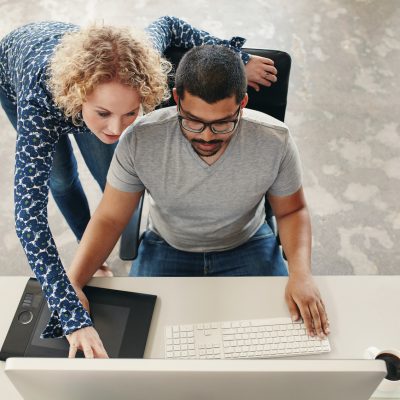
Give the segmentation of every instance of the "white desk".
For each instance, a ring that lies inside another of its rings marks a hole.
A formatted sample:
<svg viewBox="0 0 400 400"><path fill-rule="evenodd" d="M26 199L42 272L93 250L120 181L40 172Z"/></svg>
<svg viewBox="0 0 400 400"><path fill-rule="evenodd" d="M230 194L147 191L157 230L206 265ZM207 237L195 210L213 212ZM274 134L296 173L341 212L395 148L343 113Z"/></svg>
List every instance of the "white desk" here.
<svg viewBox="0 0 400 400"><path fill-rule="evenodd" d="M287 278L254 277L250 278L93 278L91 285L154 294L158 296L145 354L145 358L163 358L164 340L164 326L168 324L273 317L289 315L284 299L284 290ZM372 345L379 348L400 348L400 276L341 276L327 277L315 277L325 302L331 324L330 342L332 349L331 353L309 357L316 358L348 359L363 358L364 350ZM24 277L0 277L0 347L2 345L28 278ZM2 398L12 400L21 399L4 374L4 362L0 362L0 391Z"/></svg>

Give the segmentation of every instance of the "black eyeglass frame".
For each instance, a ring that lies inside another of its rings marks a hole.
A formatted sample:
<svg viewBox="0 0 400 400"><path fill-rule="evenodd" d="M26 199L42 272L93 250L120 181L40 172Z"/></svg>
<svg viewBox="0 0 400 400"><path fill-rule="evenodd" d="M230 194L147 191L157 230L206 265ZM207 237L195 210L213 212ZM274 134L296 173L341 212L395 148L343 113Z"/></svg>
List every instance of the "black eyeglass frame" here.
<svg viewBox="0 0 400 400"><path fill-rule="evenodd" d="M227 134L231 133L235 130L240 119L239 115L241 108L240 104L238 109L234 115L237 118L233 120L226 120L208 122L208 123L200 120L184 117L180 114L178 114L178 120L181 128L188 131L197 134L201 134L208 126L212 133L217 135L220 134ZM221 131L216 130L213 128L213 124L218 123L224 123L222 122L229 123L233 123L233 128L229 130ZM203 127L200 129L194 129L183 126L182 120L187 120L203 124ZM178 101L178 112L186 111L182 109L180 99Z"/></svg>

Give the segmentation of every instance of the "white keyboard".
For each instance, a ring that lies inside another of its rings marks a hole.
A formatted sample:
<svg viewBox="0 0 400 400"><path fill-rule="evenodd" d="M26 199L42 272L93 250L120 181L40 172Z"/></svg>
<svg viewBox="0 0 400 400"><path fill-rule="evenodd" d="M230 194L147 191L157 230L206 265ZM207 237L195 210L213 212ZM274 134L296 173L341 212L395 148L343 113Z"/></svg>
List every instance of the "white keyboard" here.
<svg viewBox="0 0 400 400"><path fill-rule="evenodd" d="M330 345L328 339L308 336L303 322L294 322L289 318L272 318L268 319L246 320L203 323L167 326L165 330L165 358L170 359L229 359L252 358L264 358L294 356L316 354L330 352Z"/></svg>

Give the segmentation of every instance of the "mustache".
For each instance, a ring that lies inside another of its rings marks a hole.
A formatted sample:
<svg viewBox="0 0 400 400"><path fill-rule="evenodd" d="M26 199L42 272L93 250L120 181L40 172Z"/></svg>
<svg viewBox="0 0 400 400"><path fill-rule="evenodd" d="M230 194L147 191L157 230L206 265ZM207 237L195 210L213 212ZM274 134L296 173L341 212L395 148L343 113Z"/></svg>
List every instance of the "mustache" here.
<svg viewBox="0 0 400 400"><path fill-rule="evenodd" d="M192 139L191 142L193 142L203 144L216 144L224 142L222 141L224 140L218 139L214 139L210 141L206 141L201 139Z"/></svg>

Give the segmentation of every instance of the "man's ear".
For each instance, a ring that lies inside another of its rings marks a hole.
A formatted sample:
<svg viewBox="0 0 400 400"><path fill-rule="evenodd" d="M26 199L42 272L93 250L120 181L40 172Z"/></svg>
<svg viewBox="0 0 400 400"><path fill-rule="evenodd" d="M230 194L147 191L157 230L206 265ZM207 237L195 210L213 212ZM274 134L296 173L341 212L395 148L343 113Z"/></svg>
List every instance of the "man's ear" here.
<svg viewBox="0 0 400 400"><path fill-rule="evenodd" d="M242 108L245 108L248 103L248 94L246 93L240 104L241 109Z"/></svg>
<svg viewBox="0 0 400 400"><path fill-rule="evenodd" d="M174 87L172 91L173 97L176 104L178 105L179 100L179 96L178 96L176 88Z"/></svg>

